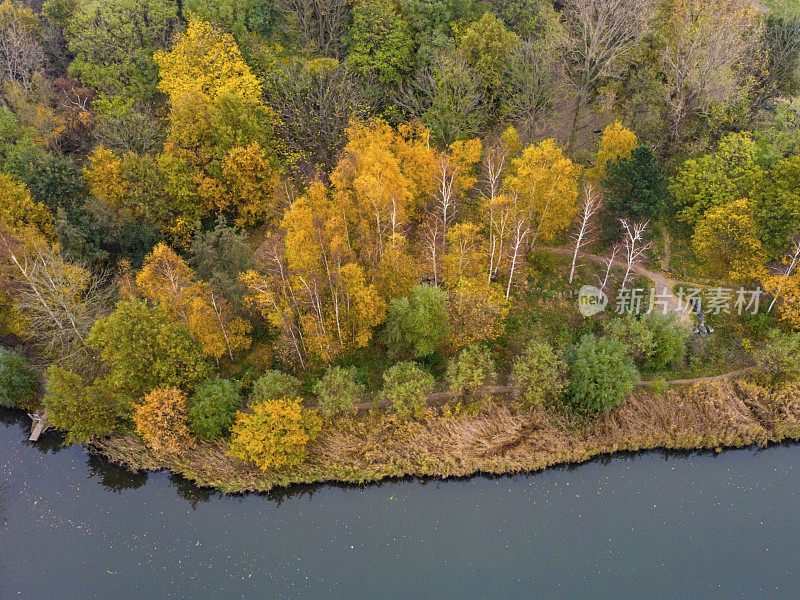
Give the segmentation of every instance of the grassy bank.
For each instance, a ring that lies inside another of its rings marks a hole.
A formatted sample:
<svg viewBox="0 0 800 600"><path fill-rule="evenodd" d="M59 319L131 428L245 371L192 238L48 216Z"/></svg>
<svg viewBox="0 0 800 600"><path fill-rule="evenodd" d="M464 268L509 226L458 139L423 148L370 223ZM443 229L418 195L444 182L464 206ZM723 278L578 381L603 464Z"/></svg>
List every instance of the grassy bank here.
<svg viewBox="0 0 800 600"><path fill-rule="evenodd" d="M601 454L652 449L713 449L759 445L800 438L800 385L772 392L745 380L709 382L655 396L640 388L621 406L607 414L586 421L541 409L523 413L504 403L489 401L479 410L465 410L460 405L429 408L423 418L405 421L393 415L374 412L328 424L310 448L310 458L298 469L265 472L228 456L226 443L198 443L179 455L156 457L134 436L114 437L98 442L94 448L112 460L133 470L169 469L199 484L228 492L267 491L278 486L329 481L363 483L407 475L445 477L485 473L498 474L538 471L557 464L582 462Z"/></svg>

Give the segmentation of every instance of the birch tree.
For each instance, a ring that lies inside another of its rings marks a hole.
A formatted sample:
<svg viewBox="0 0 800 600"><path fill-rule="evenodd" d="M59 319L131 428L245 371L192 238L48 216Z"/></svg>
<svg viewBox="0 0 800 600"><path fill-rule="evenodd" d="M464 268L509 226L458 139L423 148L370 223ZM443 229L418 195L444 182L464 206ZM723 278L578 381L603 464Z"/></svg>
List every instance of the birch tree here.
<svg viewBox="0 0 800 600"><path fill-rule="evenodd" d="M621 287L623 290L632 271L638 263L644 253L652 247L652 243L643 241L650 221L632 222L627 219L620 219L623 230L623 249L625 253L626 267L625 274L622 281Z"/></svg>
<svg viewBox="0 0 800 600"><path fill-rule="evenodd" d="M579 253L584 245L589 242L589 239L595 228L593 220L600 208L600 197L596 192L592 184L586 183L584 188L578 227L573 236L574 249L569 279L569 283L573 282L577 258Z"/></svg>

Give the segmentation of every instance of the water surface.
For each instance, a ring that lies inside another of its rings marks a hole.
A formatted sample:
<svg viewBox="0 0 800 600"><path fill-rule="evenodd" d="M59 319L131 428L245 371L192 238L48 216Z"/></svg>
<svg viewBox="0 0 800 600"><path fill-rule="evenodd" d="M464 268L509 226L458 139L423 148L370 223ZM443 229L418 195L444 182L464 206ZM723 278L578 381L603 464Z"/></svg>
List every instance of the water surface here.
<svg viewBox="0 0 800 600"><path fill-rule="evenodd" d="M621 456L527 476L440 481L407 480L363 487L295 487L282 494L226 496L199 489L167 473L131 475L77 448L60 448L56 437L49 433L39 445L27 444L27 424L18 412L0 411L0 599L121 599L222 598L387 599L678 598L800 598L800 446L682 455L651 453Z"/></svg>

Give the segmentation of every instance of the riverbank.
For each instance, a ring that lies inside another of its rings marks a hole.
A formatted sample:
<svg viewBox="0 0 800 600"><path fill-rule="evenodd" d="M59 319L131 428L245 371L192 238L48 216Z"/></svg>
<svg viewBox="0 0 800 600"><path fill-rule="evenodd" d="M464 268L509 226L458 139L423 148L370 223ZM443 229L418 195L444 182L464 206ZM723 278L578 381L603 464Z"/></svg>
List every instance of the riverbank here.
<svg viewBox="0 0 800 600"><path fill-rule="evenodd" d="M298 468L262 472L253 465L228 457L226 443L197 442L179 455L156 457L134 436L119 436L97 441L93 450L134 471L168 469L202 486L212 487L227 492L266 491L291 484L328 482L365 483L405 476L450 477L478 474L507 474L538 471L559 464L581 463L593 457L616 452L656 449L720 449L773 443L800 438L800 385L772 392L741 378L735 381L715 381L670 390L658 397L638 388L622 406L586 422L544 409L522 412L503 402L487 400L479 411L450 405L429 408L420 419L402 420L395 415L373 412L326 424L319 438L309 446L310 457Z"/></svg>

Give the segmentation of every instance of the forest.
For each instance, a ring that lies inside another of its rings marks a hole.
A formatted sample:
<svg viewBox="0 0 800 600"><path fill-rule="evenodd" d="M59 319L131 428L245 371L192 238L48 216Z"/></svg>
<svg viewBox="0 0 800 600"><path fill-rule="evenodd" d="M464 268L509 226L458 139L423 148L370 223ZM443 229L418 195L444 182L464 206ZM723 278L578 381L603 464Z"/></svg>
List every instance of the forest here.
<svg viewBox="0 0 800 600"><path fill-rule="evenodd" d="M212 455L232 471L254 469L282 482L311 467L301 478L364 479L385 472L345 464L346 446L386 446L424 425L494 420L495 437L523 431L519 419L557 419L571 433L607 422L642 394L666 405L683 394L675 383L747 371L747 393L779 411L796 402L800 341L800 12L793 2L726 0L3 0L0 4L0 405L39 412L72 443L90 443L131 467L177 465L203 484L196 465ZM604 312L586 316L579 311L578 290L587 286L610 299ZM422 470L396 459L391 474ZM213 478L214 486L236 488L229 474ZM763 441L722 435L714 444ZM335 469L319 467L322 455L339 461Z"/></svg>

